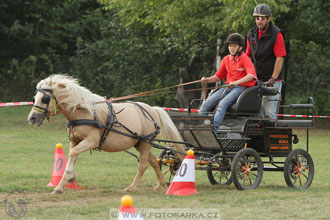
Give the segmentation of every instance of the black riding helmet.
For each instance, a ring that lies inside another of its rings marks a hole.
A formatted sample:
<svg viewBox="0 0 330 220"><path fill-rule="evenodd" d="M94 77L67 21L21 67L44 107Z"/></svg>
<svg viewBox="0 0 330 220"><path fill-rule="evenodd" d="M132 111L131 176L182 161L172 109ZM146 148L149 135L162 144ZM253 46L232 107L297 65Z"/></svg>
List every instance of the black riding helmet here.
<svg viewBox="0 0 330 220"><path fill-rule="evenodd" d="M229 35L226 41L226 44L236 44L243 47L244 49L244 40L242 36L241 35L237 33L234 33ZM243 51L239 48L235 54L234 57L239 56L240 56L242 52Z"/></svg>
<svg viewBox="0 0 330 220"><path fill-rule="evenodd" d="M253 13L253 16L269 16L267 17L271 16L271 9L265 4L260 4L256 6Z"/></svg>
<svg viewBox="0 0 330 220"><path fill-rule="evenodd" d="M244 47L244 41L243 37L240 34L236 33L232 33L234 34L230 34L227 39L226 42L226 44L237 44Z"/></svg>

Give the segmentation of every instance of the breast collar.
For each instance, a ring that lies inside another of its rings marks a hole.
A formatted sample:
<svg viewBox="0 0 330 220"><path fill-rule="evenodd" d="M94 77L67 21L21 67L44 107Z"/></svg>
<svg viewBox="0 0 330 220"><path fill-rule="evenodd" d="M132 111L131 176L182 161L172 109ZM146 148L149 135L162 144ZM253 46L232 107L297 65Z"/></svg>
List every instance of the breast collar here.
<svg viewBox="0 0 330 220"><path fill-rule="evenodd" d="M68 134L70 141L71 139L70 138L72 130L74 127L83 125L92 126L98 128L105 128L102 134L99 142L98 149L99 150L101 151L102 145L103 145L106 138L111 129L116 122L117 120L116 115L113 109L113 107L111 103L107 103L108 107L108 113L106 123L105 125L102 125L99 121L97 117L95 109L94 110L94 118L93 120L89 119L82 119L69 121L67 124L67 126L69 129L69 134Z"/></svg>

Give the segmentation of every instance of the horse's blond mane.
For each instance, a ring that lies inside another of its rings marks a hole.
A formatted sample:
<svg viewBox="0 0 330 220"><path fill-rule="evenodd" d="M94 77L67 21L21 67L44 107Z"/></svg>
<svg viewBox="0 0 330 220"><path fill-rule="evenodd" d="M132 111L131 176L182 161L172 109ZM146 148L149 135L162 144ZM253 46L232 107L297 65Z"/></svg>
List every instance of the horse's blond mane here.
<svg viewBox="0 0 330 220"><path fill-rule="evenodd" d="M85 87L79 85L79 81L71 76L65 75L56 74L49 77L39 82L36 89L44 88L42 89L53 89L56 96L61 97L58 104L65 104L66 108L66 111L74 111L78 108L82 108L88 110L93 115L94 109L98 111L101 110L106 110L106 104L95 104L95 102L101 101L105 101L105 98L93 93Z"/></svg>

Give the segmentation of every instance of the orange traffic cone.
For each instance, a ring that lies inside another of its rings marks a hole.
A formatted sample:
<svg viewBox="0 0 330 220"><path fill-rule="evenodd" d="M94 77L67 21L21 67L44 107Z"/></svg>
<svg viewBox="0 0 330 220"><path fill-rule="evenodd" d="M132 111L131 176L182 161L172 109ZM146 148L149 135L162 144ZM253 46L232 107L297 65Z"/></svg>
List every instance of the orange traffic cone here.
<svg viewBox="0 0 330 220"><path fill-rule="evenodd" d="M133 220L131 219L138 220L143 220L143 218L141 214L137 212L136 208L133 205L133 200L131 196L127 195L126 195L121 198L121 204L120 211L118 216L118 220Z"/></svg>
<svg viewBox="0 0 330 220"><path fill-rule="evenodd" d="M185 196L198 193L198 192L195 188L195 162L194 151L192 150L187 150L187 155L183 161L172 182L166 193L166 195L183 195Z"/></svg>
<svg viewBox="0 0 330 220"><path fill-rule="evenodd" d="M49 187L56 187L59 183L65 171L66 163L67 165L67 160L64 152L62 148L62 143L61 145L60 143L56 145L56 147L54 159L52 175L51 180L49 184L46 185ZM70 185L69 186L67 183L66 188L79 189L78 185L76 181L74 181L74 183Z"/></svg>

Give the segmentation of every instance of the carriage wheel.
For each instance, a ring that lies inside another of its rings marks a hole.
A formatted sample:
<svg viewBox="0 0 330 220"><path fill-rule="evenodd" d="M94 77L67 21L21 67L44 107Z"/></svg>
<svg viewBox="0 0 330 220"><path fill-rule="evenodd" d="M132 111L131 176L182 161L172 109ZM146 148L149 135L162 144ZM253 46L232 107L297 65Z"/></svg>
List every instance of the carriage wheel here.
<svg viewBox="0 0 330 220"><path fill-rule="evenodd" d="M231 160L228 158L215 158L215 159L211 161L208 165L206 170L209 181L212 185L218 184L225 185L230 185L232 182L231 171L230 166L231 168Z"/></svg>
<svg viewBox="0 0 330 220"><path fill-rule="evenodd" d="M167 185L169 186L171 182L173 177L175 176L176 172L179 168L181 163L179 159L177 159L175 155L172 151L164 149L164 150L161 151L157 158L158 162L159 160L164 161L168 161L170 162L168 163L163 163L159 162L160 169L162 170L164 176L167 181ZM173 161L173 163L172 163L169 161Z"/></svg>
<svg viewBox="0 0 330 220"><path fill-rule="evenodd" d="M284 168L284 177L286 182L289 187L298 188L308 188L311 184L313 180L314 172L314 166L313 161L309 153L302 149L295 149L288 155L285 161Z"/></svg>
<svg viewBox="0 0 330 220"><path fill-rule="evenodd" d="M233 160L231 169L232 177L234 183L237 189L241 190L245 190L254 189L260 184L262 178L263 172L263 164L259 154L253 149L249 148L245 148L238 151Z"/></svg>

